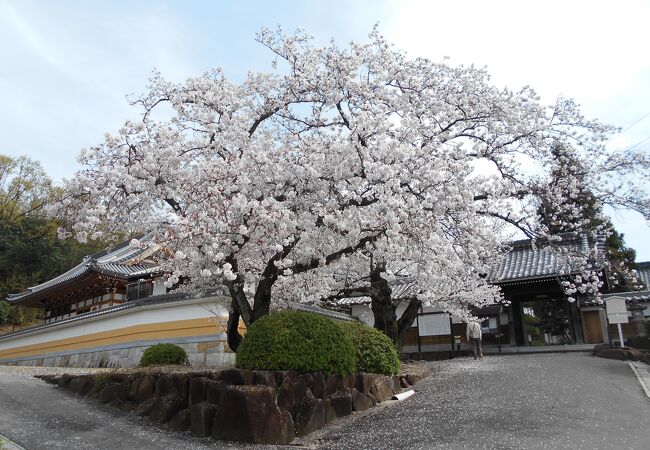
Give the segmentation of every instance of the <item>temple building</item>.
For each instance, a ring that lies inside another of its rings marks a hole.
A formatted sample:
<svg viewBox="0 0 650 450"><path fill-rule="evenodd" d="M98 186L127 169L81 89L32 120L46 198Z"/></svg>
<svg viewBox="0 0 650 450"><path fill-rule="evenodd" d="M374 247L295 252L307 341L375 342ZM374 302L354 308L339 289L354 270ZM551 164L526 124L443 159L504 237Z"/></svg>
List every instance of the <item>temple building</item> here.
<svg viewBox="0 0 650 450"><path fill-rule="evenodd" d="M168 292L162 281L163 277L152 258L153 253L166 251L151 242L151 237L144 236L136 249L125 242L112 249L86 257L83 262L60 276L17 294L9 295L9 301L14 304L45 308L45 323L0 336L0 364L66 367L134 367L139 365L143 352L153 344L168 343L177 345L185 350L190 365L204 367L231 367L234 363L234 354L228 347L225 326L228 320L231 300L225 288L217 288L199 292ZM289 303L286 308L312 312L338 320L355 320L348 315L307 305ZM240 334L245 332L245 325L240 320Z"/></svg>
<svg viewBox="0 0 650 450"><path fill-rule="evenodd" d="M234 356L227 347L225 329L231 300L224 289L192 293L167 293L161 274L152 257L155 253L165 251L145 236L136 248L127 242L87 257L77 266L55 278L7 298L13 304L44 308L46 323L0 337L0 364L11 364L92 367L132 367L137 365L143 350L154 343L165 342L177 344L186 350L191 364L216 366L232 364ZM485 352L518 351L533 347L576 344L594 344L616 340L618 335L607 321L604 305L587 296L577 296L577 301L569 303L562 283L580 273L580 267L551 248L537 248L530 240L512 242L509 252L503 255L486 275L489 282L500 287L505 299L504 303L473 310L474 315L481 318ZM471 346L465 342L465 324L438 308L423 306L406 337L402 351L414 357L447 357L467 351ZM623 326L625 341L644 334L645 318L650 316L650 262L637 264L638 278L646 286L644 291L609 294L606 277L603 292L604 299L614 296L624 297L628 305L630 323ZM307 310L342 320L360 320L373 326L373 317L369 299L355 298L341 301L337 312L299 304L288 305L293 309ZM561 245L573 252L586 252L599 247L584 236L563 240ZM399 305L397 312L399 318L406 305Z"/></svg>
<svg viewBox="0 0 650 450"><path fill-rule="evenodd" d="M503 343L515 346L525 346L585 343L591 344L602 343L606 336L606 320L603 307L595 302L591 296L577 295L577 301L569 302L562 283L581 273L580 263L572 262L551 248L536 248L530 240L513 241L510 250L493 268L488 275L488 280L493 284L499 286L508 305L503 308L497 331L488 326L488 335L499 333ZM603 253L602 244L591 242L585 235L564 240L560 245L562 249L576 255L581 254L587 255L594 246L598 248L598 255ZM601 277L605 283L604 292L608 290L606 277ZM598 261L592 261L596 269L599 265Z"/></svg>
<svg viewBox="0 0 650 450"><path fill-rule="evenodd" d="M483 344L491 353L507 349L578 344L593 344L609 342L615 327L608 326L604 304L595 300L593 296L577 295L576 301L569 302L562 283L581 273L580 265L551 248L538 248L529 239L511 242L509 251L499 259L486 276L489 282L500 287L505 303L472 310L475 316L482 318ZM404 353L419 354L454 351L470 347L465 341L465 324L437 308L424 306L421 310L406 337L403 349ZM586 236L566 237L559 245L565 252L588 255L592 249L597 249L596 254L602 255L604 250L601 242L591 242ZM635 308L642 310L641 315L650 316L650 309L642 309L646 303L650 304L650 290L620 294L608 294L610 288L604 275L603 299L616 295L625 297L629 305L637 304L642 306L630 306L630 320ZM373 318L369 299L355 298L344 302L354 316L371 325ZM637 264L637 278L648 287L650 280L650 262ZM631 323L624 326L625 338L638 334L638 326ZM406 305L400 305L397 310L398 318ZM602 266L596 261L591 261L595 268Z"/></svg>
<svg viewBox="0 0 650 450"><path fill-rule="evenodd" d="M148 246L149 237L142 239L142 248L132 248L127 241L115 247L86 257L80 264L53 279L29 288L23 292L9 295L7 299L9 303L32 307L43 308L46 323L54 322L91 312L113 307L127 301L165 293L166 289L161 282L155 282L154 277L157 273L156 265L150 258L153 253L159 250L158 246Z"/></svg>

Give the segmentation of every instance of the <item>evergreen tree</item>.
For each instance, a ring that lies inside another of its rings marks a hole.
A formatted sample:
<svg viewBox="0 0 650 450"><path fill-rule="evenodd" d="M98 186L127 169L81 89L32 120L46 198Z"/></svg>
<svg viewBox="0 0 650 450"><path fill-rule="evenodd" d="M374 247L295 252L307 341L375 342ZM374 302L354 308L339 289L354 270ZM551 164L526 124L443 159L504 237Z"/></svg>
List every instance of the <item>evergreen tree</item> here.
<svg viewBox="0 0 650 450"><path fill-rule="evenodd" d="M546 196L542 196L538 210L542 225L548 233L556 235L576 233L580 230L588 230L595 236L601 237L606 236L604 244L606 263L609 278L608 282L610 291L619 292L635 290L639 287L631 274L636 254L635 250L625 246L624 235L616 230L610 220L604 215L601 203L587 184L584 176L587 172L580 159L576 157L573 148L557 144L552 151L552 168L551 172L552 186ZM569 195L564 195L562 201L558 201L560 196L553 193L569 191Z"/></svg>
<svg viewBox="0 0 650 450"><path fill-rule="evenodd" d="M0 300L4 300L8 294L20 292L31 286L44 282L70 269L80 262L84 256L94 253L106 247L103 242L91 241L83 244L72 240L60 240L57 236L57 229L65 224L45 214L44 207L50 202L54 191L51 180L37 162L25 157L14 158L0 154ZM5 302L0 302L0 324L21 319L16 325L21 324L23 319L30 321L39 319L38 311L18 311Z"/></svg>
<svg viewBox="0 0 650 450"><path fill-rule="evenodd" d="M10 306L9 303L3 300L0 300L0 325L7 323Z"/></svg>
<svg viewBox="0 0 650 450"><path fill-rule="evenodd" d="M13 325L12 331L15 331L16 326L21 325L24 320L24 311L22 306L17 305L13 306L10 306L7 321L9 324Z"/></svg>

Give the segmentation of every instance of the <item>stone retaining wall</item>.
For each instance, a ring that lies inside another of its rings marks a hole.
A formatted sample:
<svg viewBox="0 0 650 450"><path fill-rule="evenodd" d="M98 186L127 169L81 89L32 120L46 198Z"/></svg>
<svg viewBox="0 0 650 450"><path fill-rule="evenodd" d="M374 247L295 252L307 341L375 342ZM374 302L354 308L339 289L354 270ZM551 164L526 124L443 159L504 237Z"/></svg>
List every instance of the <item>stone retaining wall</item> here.
<svg viewBox="0 0 650 450"><path fill-rule="evenodd" d="M395 394L419 381L419 375L391 376L362 373L343 377L335 374L256 371L229 369L224 371L180 373L160 373L144 371L133 373L104 373L95 375L61 376L40 376L45 380L83 396L141 416L147 416L153 421L167 424L176 431L191 431L195 436L248 443L287 444L297 436L307 435L339 417L348 415L355 411L363 411L389 399Z"/></svg>
<svg viewBox="0 0 650 450"><path fill-rule="evenodd" d="M607 344L599 344L594 347L593 354L598 357L610 359L614 359L624 361L636 361L645 362L646 364L650 364L650 350L632 348L630 347L617 347Z"/></svg>

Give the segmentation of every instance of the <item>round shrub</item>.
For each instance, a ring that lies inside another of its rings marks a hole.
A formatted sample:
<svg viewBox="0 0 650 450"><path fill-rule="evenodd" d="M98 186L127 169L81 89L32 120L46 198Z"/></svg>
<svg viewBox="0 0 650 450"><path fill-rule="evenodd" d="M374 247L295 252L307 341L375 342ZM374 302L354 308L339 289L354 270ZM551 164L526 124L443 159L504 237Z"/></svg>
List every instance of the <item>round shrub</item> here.
<svg viewBox="0 0 650 450"><path fill-rule="evenodd" d="M186 352L180 347L176 345L167 343L162 343L160 344L156 344L146 349L143 354L140 361L140 366L161 365L183 365L188 363Z"/></svg>
<svg viewBox="0 0 650 450"><path fill-rule="evenodd" d="M312 372L337 373L345 375L355 372L356 364L356 352L350 337L333 321L325 317L311 313L285 310L265 316L255 321L248 329L237 351L236 363L239 368L258 370L288 370L300 372Z"/></svg>
<svg viewBox="0 0 650 450"><path fill-rule="evenodd" d="M398 373L400 369L400 360L396 349L392 341L382 332L359 322L344 322L339 324L339 327L349 335L356 348L357 360L357 371L390 375Z"/></svg>

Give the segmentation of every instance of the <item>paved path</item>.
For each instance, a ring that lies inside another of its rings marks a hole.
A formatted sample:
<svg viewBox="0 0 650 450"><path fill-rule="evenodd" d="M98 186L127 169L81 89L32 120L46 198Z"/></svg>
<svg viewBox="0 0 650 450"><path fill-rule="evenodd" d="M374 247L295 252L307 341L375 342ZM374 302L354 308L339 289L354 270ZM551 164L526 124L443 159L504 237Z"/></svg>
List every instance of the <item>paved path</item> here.
<svg viewBox="0 0 650 450"><path fill-rule="evenodd" d="M125 413L94 401L90 401L28 376L26 370L0 366L0 433L28 450L100 450L104 449L143 450L163 449L168 450L184 449L211 450L218 448L243 448L243 446L229 445L206 439L193 438L189 433L180 434L175 433L133 414Z"/></svg>
<svg viewBox="0 0 650 450"><path fill-rule="evenodd" d="M308 448L349 449L471 449L488 448L511 449L565 448L605 449L650 449L650 401L644 395L629 365L625 362L596 358L582 354L542 354L489 357L477 362L468 358L430 363L434 374L416 386L418 393L402 403L377 409L364 417L351 417L338 421L330 431L318 432L321 438L307 443ZM175 434L144 419L75 396L21 373L0 366L0 433L28 450L51 449L164 449L168 450L185 449L245 448L192 437L188 434Z"/></svg>
<svg viewBox="0 0 650 450"><path fill-rule="evenodd" d="M602 359L582 354L541 354L488 357L477 362L468 358L431 363L434 374L416 386L417 394L394 407L386 408L341 427L326 435L317 444L320 448L371 449L473 449L488 448L511 449L646 449L650 448L650 402L644 395L629 365L625 362Z"/></svg>

